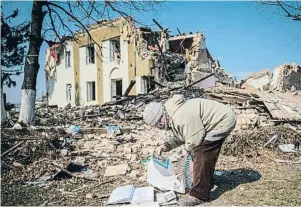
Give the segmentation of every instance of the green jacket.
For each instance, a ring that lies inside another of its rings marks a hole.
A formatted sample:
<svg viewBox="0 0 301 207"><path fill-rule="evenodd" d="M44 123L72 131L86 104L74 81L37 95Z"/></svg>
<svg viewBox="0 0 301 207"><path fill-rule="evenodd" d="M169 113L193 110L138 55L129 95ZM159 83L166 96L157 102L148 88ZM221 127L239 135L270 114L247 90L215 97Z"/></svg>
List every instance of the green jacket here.
<svg viewBox="0 0 301 207"><path fill-rule="evenodd" d="M175 148L181 145L181 144L185 144L185 148L188 152L192 150L199 145L200 145L203 140L215 141L226 137L221 136L214 136L214 134L218 134L223 133L230 131L234 128L236 121L235 114L230 107L215 101L199 98L192 99L185 101L183 95L175 95L170 99L166 101L165 106L167 112L170 118L170 125L175 136L166 141L171 148Z"/></svg>

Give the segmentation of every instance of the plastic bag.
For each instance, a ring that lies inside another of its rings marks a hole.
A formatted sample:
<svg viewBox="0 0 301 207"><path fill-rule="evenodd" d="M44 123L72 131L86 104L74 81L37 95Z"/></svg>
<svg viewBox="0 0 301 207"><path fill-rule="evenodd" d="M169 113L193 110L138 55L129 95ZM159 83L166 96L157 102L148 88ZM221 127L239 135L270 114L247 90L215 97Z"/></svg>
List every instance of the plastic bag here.
<svg viewBox="0 0 301 207"><path fill-rule="evenodd" d="M69 128L66 129L65 132L73 135L77 134L80 130L80 127L75 125L70 125Z"/></svg>
<svg viewBox="0 0 301 207"><path fill-rule="evenodd" d="M171 161L168 159L164 162L161 160L154 157L153 156L148 164L147 178L147 182L155 187L162 189L168 190L172 190L181 193L185 193L185 185L182 178L181 180L178 180L177 175L175 175L174 169Z"/></svg>

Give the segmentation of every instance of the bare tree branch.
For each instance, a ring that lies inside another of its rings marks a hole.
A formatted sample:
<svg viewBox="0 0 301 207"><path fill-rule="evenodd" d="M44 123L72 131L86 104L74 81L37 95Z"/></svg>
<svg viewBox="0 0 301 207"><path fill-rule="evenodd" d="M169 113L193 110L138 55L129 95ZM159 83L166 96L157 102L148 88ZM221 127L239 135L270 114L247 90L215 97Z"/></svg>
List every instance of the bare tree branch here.
<svg viewBox="0 0 301 207"><path fill-rule="evenodd" d="M289 2L277 1L262 1L264 2L259 2L263 5L273 6L277 7L286 14L285 15L285 16L293 20L297 21L301 21L301 8L299 7L291 6L292 2L287 3ZM299 5L297 1L296 4L297 5ZM297 12L299 13L294 13Z"/></svg>
<svg viewBox="0 0 301 207"><path fill-rule="evenodd" d="M85 30L85 31L89 37L89 39L93 41L99 48L101 51L101 46L94 40L86 26L73 15L64 8L52 2L48 2L49 5L53 5L52 6L57 8L64 12L67 16L68 15L79 24L80 24L81 28Z"/></svg>
<svg viewBox="0 0 301 207"><path fill-rule="evenodd" d="M48 8L48 12L51 23L52 28L57 38L61 41L61 39L56 29L54 21L52 15L52 11L49 5L46 4L47 8Z"/></svg>

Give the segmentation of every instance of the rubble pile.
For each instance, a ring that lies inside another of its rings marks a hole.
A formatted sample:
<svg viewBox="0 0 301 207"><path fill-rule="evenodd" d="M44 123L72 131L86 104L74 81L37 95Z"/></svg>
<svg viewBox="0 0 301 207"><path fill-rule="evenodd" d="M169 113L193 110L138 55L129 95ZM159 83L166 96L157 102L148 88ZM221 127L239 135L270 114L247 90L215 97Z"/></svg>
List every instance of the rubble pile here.
<svg viewBox="0 0 301 207"><path fill-rule="evenodd" d="M244 130L257 128L274 125L277 123L284 123L290 121L301 121L300 106L298 103L301 99L301 93L297 92L293 93L269 93L252 91L233 88L225 87L218 87L216 88L206 89L203 97L221 102L227 104L231 105L235 111L237 118L237 122L236 129L240 129Z"/></svg>
<svg viewBox="0 0 301 207"><path fill-rule="evenodd" d="M293 129L290 125L279 125L277 126L273 126L263 127L259 129L251 130L252 129L241 131L236 133L232 133L227 139L224 144L222 148L222 154L226 155L239 156L254 156L252 157L260 156L260 152L265 148L276 151L279 151L278 146L281 144L286 144L293 143L296 145L301 142L300 130ZM300 155L300 150L299 153L290 154L290 158L291 159L298 159ZM284 155L283 153L279 153L283 156L287 158L289 155ZM268 141L272 139L271 143Z"/></svg>
<svg viewBox="0 0 301 207"><path fill-rule="evenodd" d="M186 58L184 54L174 53L170 52L166 52L164 56L165 57L166 67L167 74L170 79L170 81L174 81L185 80L186 76L185 71L185 62Z"/></svg>
<svg viewBox="0 0 301 207"><path fill-rule="evenodd" d="M77 137L62 131L50 131L32 134L26 138L35 140L28 140L23 144L18 146L14 152L2 157L2 164L5 164L7 173L3 174L4 179L16 182L22 182L22 185L27 185L28 190L32 186L37 186L47 190L50 194L56 198L55 201L62 205L66 202L62 197L64 197L64 192L69 192L77 197L70 202L74 205L82 202L88 198L86 194L91 194L88 197L98 198L98 205L104 204L108 196L116 186L124 185L133 183L137 186L146 185L146 167L143 163L148 161L149 157L153 154L157 146L159 146L169 134L163 130L157 129L152 129L148 126L144 125L142 121L136 121L134 130L129 133L124 133L112 136L106 133L100 133L87 134ZM2 134L3 138L9 140L10 145L2 151L6 151L16 144L23 136L19 136L15 132L11 134ZM178 162L185 153L180 147L169 154L172 158L172 162ZM43 153L23 163L21 154L26 157L31 156L34 151L42 151ZM68 139L73 139L68 146L65 143ZM59 138L65 138L64 142Z"/></svg>
<svg viewBox="0 0 301 207"><path fill-rule="evenodd" d="M301 93L297 92L291 93L280 93L278 92L270 93L254 91L225 87L218 87L216 88L205 89L203 97L205 98L215 100L231 106L235 112L237 121L236 126L230 136L225 142L223 149L223 154L237 156L250 154L255 155L261 150L266 142L273 136L277 136L277 139L269 145L269 148L277 151L278 144L293 144L301 142L301 127L300 123L301 119L301 109L300 105L301 97Z"/></svg>
<svg viewBox="0 0 301 207"><path fill-rule="evenodd" d="M282 91L292 91L301 90L301 81L300 83L301 77L301 66L300 66L296 64L285 64L276 68L273 73L274 75L272 79L271 85L271 89L273 90Z"/></svg>
<svg viewBox="0 0 301 207"><path fill-rule="evenodd" d="M97 206L105 203L112 190L118 186L135 183L135 187L148 185L146 181L146 164L155 151L172 133L164 130L147 126L141 119L141 114L145 105L151 101L163 102L173 94L183 94L188 99L201 96L228 104L234 109L237 115L237 125L235 129L223 144L222 154L238 157L257 157L268 152L276 152L278 158L295 162L300 158L300 149L294 153L284 153L279 150L279 144L294 144L297 148L301 141L301 129L299 125L292 125L285 121L275 122L275 118L269 111L267 103L271 104L271 100L277 100L276 104L283 104L278 93L271 93L269 98L260 93L240 89L220 87L203 90L196 88L185 89L182 82L165 84L169 87L158 88L148 94L120 97L120 99L101 106L73 107L69 105L64 108L40 108L36 110L36 123L46 126L64 126L56 129L45 129L43 133L36 130L26 135L17 134L22 131L14 130L2 131L2 151L6 152L21 142L15 149L1 158L4 180L20 182L29 189L33 186L40 187L55 197L55 203L49 201L49 205L66 205L66 196L73 198L68 200L68 205L86 205L89 199L94 201ZM181 164L186 154L182 146L165 154L174 162L177 171L181 170ZM120 132L111 133L107 130L87 132L86 127L97 127L94 129L105 129L110 124L120 126ZM71 124L79 126L80 131L75 133L67 127ZM296 93L286 94L296 98L301 94ZM10 194L11 190L7 190L6 194ZM298 109L291 105L294 110Z"/></svg>
<svg viewBox="0 0 301 207"><path fill-rule="evenodd" d="M100 127L105 125L105 121L113 119L118 120L128 121L133 120L141 120L144 107L147 103L154 101L161 102L165 101L174 94L182 94L188 99L202 96L204 90L197 88L193 88L185 89L181 83L177 84L169 84L173 87L158 88L150 93L146 94L142 94L135 96L128 96L122 97L118 100L109 102L101 106L97 105L88 106L84 107L74 107L68 106L64 108L40 108L36 110L36 125L41 126L54 126L67 124L71 124L80 126L91 127Z"/></svg>
<svg viewBox="0 0 301 207"><path fill-rule="evenodd" d="M246 79L242 85L242 88L250 90L271 91L292 91L292 92L296 91L301 90L301 85L300 81L301 77L301 66L294 63L290 64L284 64L274 69L273 72L266 70L256 73Z"/></svg>
<svg viewBox="0 0 301 207"><path fill-rule="evenodd" d="M222 103L231 105L236 114L237 121L235 129L236 131L240 130L255 129L253 128L263 127L273 123L269 122L270 118L267 112L263 103L258 100L259 96L254 93L249 93L243 90L233 89L214 88L205 90L204 98L218 101Z"/></svg>

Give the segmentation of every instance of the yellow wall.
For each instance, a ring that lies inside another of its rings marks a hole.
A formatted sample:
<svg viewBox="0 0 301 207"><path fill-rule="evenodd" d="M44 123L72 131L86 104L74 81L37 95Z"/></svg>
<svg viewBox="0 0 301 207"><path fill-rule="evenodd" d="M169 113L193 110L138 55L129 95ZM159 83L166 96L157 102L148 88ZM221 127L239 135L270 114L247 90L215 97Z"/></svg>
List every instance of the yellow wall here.
<svg viewBox="0 0 301 207"><path fill-rule="evenodd" d="M129 45L128 43L128 66L129 84L131 80L135 80L134 67L135 66L134 53L134 43L130 43ZM136 83L131 90L129 94L131 95L135 95L136 93Z"/></svg>
<svg viewBox="0 0 301 207"><path fill-rule="evenodd" d="M89 31L93 39L98 45L96 45L96 52L97 56L96 60L97 68L97 88L98 104L103 104L103 71L101 57L102 59L101 51L99 47L102 45L102 41L116 37L121 36L125 36L127 32L127 27L123 28L123 34L121 34L120 27L120 21L113 23L114 26L108 27L103 27ZM80 77L79 68L79 47L87 45L89 38L87 34L78 35L78 42L74 41L74 48L73 46L74 52L74 77L75 87L79 85L79 75ZM148 58L142 59L136 52L136 76L150 75L151 73L152 60L146 59ZM128 43L128 51L129 83L131 80L135 80L134 64L134 43ZM130 92L131 96L132 95L136 94L136 83ZM78 87L75 91L76 97L80 97L80 91Z"/></svg>
<svg viewBox="0 0 301 207"><path fill-rule="evenodd" d="M96 45L96 50L97 58L96 56L97 74L97 88L98 104L103 104L103 87L102 83L103 71L101 58L102 58L101 52L100 48L102 44L102 41L116 37L120 36L120 31L119 22L117 22L114 26L110 27L104 27L96 29L90 31L91 36L93 39L98 45ZM78 44L75 40L74 43L74 69L75 73L74 74L75 86L80 84L79 83L79 47L83 46L88 44L89 39L87 34L83 35L79 35L78 40ZM80 90L77 90L79 91L75 91L76 95L80 96Z"/></svg>
<svg viewBox="0 0 301 207"><path fill-rule="evenodd" d="M79 79L79 66L78 68L79 64L79 51L78 46L76 42L73 42L73 50L74 58L73 56L74 62L74 79L75 87L74 85L75 91L75 103L76 105L80 105L80 96Z"/></svg>
<svg viewBox="0 0 301 207"><path fill-rule="evenodd" d="M136 71L137 69L136 74L138 76L144 76L144 75L146 76L151 74L151 72L152 60L151 60L147 58L142 58L141 56L137 55L136 58Z"/></svg>

